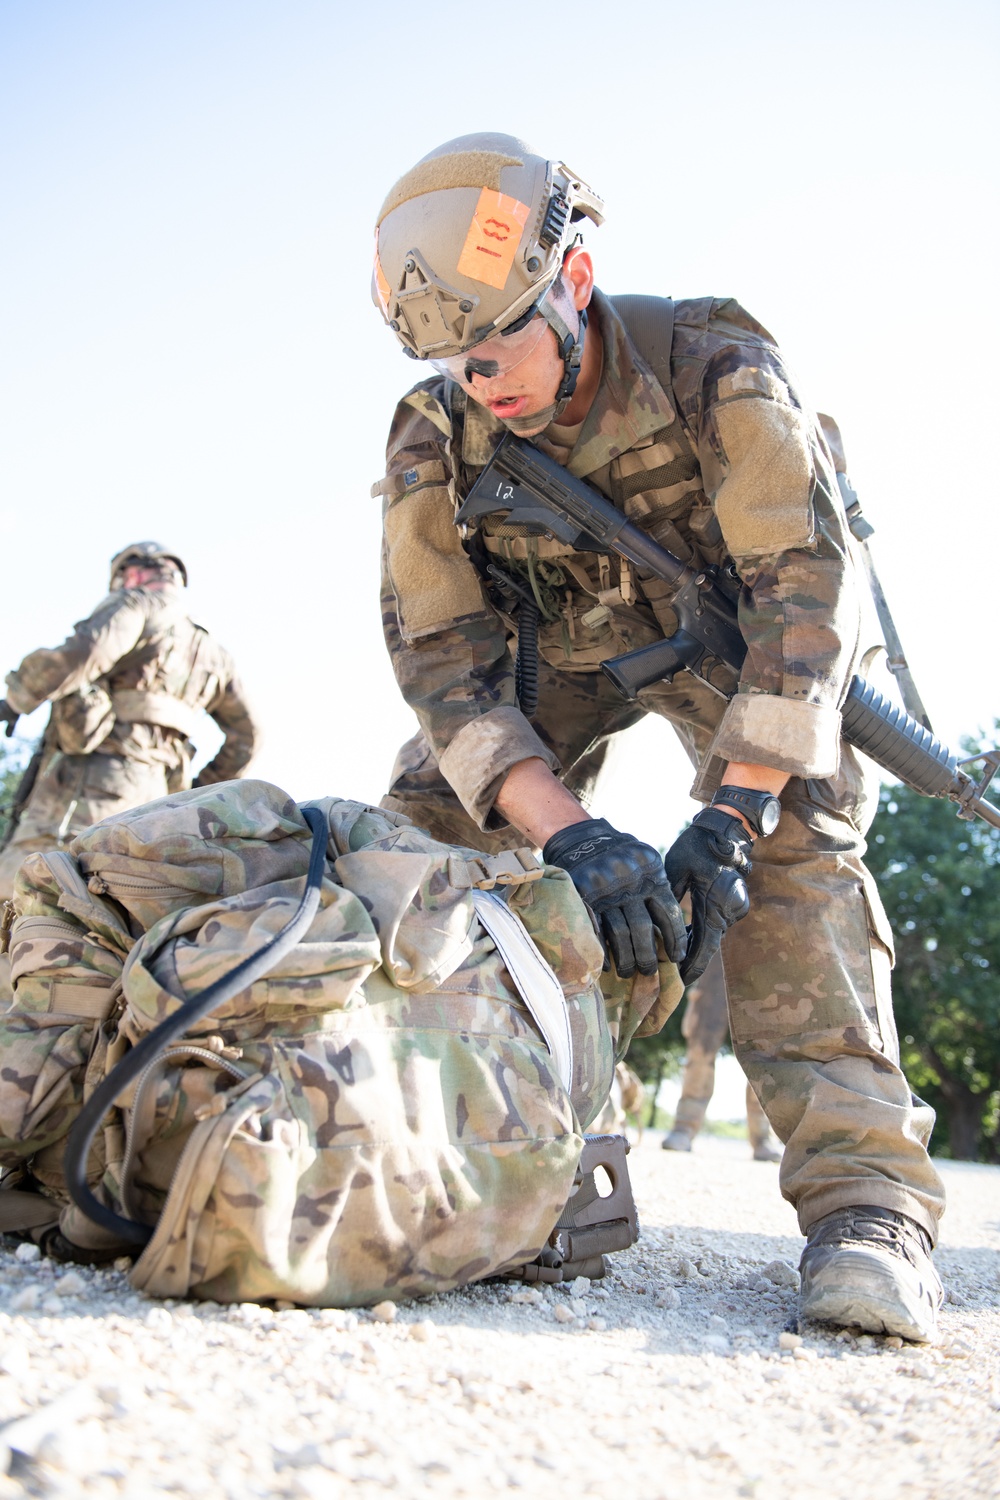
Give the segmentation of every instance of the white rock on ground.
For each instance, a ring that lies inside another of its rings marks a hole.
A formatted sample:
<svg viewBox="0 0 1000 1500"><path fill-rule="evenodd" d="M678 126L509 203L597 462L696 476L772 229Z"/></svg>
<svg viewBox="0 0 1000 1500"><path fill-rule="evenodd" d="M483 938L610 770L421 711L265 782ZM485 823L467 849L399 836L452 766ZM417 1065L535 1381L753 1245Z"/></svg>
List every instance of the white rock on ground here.
<svg viewBox="0 0 1000 1500"><path fill-rule="evenodd" d="M743 1143L700 1139L692 1155L663 1152L649 1131L630 1159L644 1231L638 1246L616 1258L606 1282L545 1289L493 1284L398 1307L391 1321L368 1312L153 1302L131 1291L122 1269L65 1268L6 1247L0 1257L0 1497L45 1496L53 1500L283 1497L319 1500L461 1496L631 1495L648 1500L719 1500L789 1494L800 1500L994 1500L1000 1484L1000 1168L944 1163L951 1203L938 1262L950 1293L938 1346L927 1349L794 1324L793 1272L801 1245L792 1211L778 1196L774 1167L752 1162Z"/></svg>

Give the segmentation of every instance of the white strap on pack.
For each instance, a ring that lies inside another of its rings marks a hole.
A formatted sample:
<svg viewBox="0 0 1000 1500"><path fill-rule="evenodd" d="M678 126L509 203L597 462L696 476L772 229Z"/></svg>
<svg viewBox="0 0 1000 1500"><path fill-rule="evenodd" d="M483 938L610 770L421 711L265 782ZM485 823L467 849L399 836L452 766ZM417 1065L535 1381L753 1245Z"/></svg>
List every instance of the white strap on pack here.
<svg viewBox="0 0 1000 1500"><path fill-rule="evenodd" d="M537 1025L552 1057L556 1073L567 1092L571 1089L573 1072L572 1039L565 997L555 973L539 951L519 918L500 897L491 892L477 889L471 892L479 921L492 939L530 1013Z"/></svg>

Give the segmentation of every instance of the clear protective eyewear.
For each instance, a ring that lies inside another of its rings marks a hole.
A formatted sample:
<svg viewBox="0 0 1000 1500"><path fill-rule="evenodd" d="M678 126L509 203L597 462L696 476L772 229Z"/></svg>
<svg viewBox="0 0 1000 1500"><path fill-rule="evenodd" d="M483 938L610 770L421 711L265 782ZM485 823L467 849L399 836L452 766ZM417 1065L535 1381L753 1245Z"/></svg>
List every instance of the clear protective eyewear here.
<svg viewBox="0 0 1000 1500"><path fill-rule="evenodd" d="M442 374L465 386L471 386L473 376L478 375L488 380L505 377L526 360L537 347L549 326L545 319L535 310L521 327L515 325L511 332L503 331L460 354L443 358L436 358L429 361Z"/></svg>

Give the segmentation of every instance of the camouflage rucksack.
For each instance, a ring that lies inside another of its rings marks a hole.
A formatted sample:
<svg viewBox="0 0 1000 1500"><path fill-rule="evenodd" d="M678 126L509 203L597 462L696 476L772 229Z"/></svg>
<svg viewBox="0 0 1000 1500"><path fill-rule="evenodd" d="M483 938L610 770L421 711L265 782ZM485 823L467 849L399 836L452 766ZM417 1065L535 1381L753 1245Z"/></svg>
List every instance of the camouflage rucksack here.
<svg viewBox="0 0 1000 1500"><path fill-rule="evenodd" d="M442 1290L522 1265L539 1255L574 1187L585 1129L606 1099L614 1062L635 1029L656 1030L680 996L675 970L627 983L601 972L602 954L585 909L564 871L541 867L528 850L492 858L438 843L394 814L337 799L317 803L330 832L319 910L306 935L272 971L199 1023L146 1070L106 1119L86 1166L89 1183L110 1208L157 1228L131 1272L134 1284L156 1294L349 1305ZM239 781L182 793L108 820L78 837L69 850L31 856L18 878L11 946L14 1005L0 1021L0 1162L23 1167L27 1186L43 1190L34 1223L55 1225L69 1244L97 1250L116 1246L67 1200L63 1160L66 1137L87 1098L128 1048L281 928L300 899L311 835L297 804L266 782ZM555 971L558 1004L546 1020L532 991Z"/></svg>

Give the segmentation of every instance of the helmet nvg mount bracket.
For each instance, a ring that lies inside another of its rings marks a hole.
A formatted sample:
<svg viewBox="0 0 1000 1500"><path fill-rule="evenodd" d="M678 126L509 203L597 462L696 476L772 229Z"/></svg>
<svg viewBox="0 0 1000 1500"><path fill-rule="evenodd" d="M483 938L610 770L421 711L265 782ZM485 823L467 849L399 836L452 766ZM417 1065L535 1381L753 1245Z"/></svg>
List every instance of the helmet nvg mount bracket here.
<svg viewBox="0 0 1000 1500"><path fill-rule="evenodd" d="M512 332L538 312L555 331L566 374L557 399L567 399L576 383L586 316L576 331L570 328L550 297L580 219L588 216L598 227L603 221L603 203L596 193L561 162L543 159L516 137L491 132L458 137L428 154L393 185L378 218L372 295L405 352L419 360L453 359L499 333Z"/></svg>

